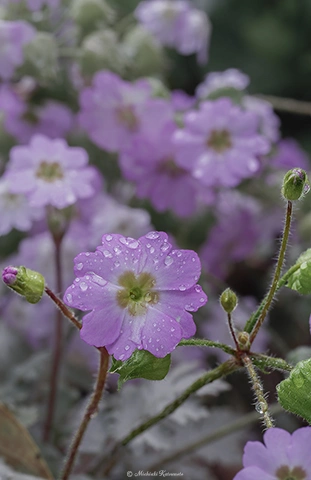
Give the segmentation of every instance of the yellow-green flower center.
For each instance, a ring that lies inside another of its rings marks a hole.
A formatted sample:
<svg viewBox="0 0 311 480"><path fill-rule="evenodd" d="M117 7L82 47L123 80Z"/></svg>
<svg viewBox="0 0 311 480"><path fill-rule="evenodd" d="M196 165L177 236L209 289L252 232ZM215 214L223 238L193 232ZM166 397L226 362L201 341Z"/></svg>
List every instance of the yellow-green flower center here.
<svg viewBox="0 0 311 480"><path fill-rule="evenodd" d="M227 130L212 130L209 137L207 141L207 146L211 148L217 152L220 153L228 149L232 146L230 134Z"/></svg>
<svg viewBox="0 0 311 480"><path fill-rule="evenodd" d="M63 172L61 166L56 162L52 162L42 161L39 166L36 172L36 177L41 178L47 182L51 183L62 178L63 178Z"/></svg>
<svg viewBox="0 0 311 480"><path fill-rule="evenodd" d="M158 169L160 173L165 173L171 177L174 178L179 177L185 174L186 172L183 168L179 167L175 162L173 158L167 158L160 164Z"/></svg>
<svg viewBox="0 0 311 480"><path fill-rule="evenodd" d="M295 467L291 469L287 466L281 466L276 472L276 478L279 480L306 480L307 476L305 471L300 467Z"/></svg>
<svg viewBox="0 0 311 480"><path fill-rule="evenodd" d="M118 278L118 284L123 288L117 291L117 303L122 308L127 308L131 316L139 316L145 314L149 305L153 305L157 303L159 299L159 293L154 290L156 282L153 276L146 272L142 273L137 276L131 271L126 271Z"/></svg>

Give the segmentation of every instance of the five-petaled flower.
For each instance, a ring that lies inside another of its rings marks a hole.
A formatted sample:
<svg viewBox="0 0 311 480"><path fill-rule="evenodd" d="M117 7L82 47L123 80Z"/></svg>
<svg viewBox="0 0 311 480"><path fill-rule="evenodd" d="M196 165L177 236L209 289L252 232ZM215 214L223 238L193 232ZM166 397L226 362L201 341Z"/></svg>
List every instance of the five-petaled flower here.
<svg viewBox="0 0 311 480"><path fill-rule="evenodd" d="M206 303L207 298L201 287L196 284L201 272L200 260L195 252L188 250L173 250L164 232L151 232L137 240L117 234L107 234L103 236L102 243L94 253L81 253L75 259L75 272L77 277L72 285L65 292L64 298L67 305L89 312L84 316L81 337L88 343L97 347L106 346L109 353L119 360L127 360L136 348L147 350L157 357L163 357L174 350L181 339L191 337L195 332L196 328L191 314Z"/></svg>
<svg viewBox="0 0 311 480"><path fill-rule="evenodd" d="M284 430L279 428L271 428L264 433L264 445L260 442L247 442L245 447L243 459L244 469L239 472L234 478L234 480L309 480L311 477L311 459L310 455L311 427L304 427L297 430L291 434Z"/></svg>

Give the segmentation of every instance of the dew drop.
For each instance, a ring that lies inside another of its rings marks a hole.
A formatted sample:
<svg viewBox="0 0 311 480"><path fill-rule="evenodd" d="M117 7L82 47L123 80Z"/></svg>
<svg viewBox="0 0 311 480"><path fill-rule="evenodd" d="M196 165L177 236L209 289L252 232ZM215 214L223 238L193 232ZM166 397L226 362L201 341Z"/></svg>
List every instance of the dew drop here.
<svg viewBox="0 0 311 480"><path fill-rule="evenodd" d="M176 329L172 327L170 330L172 332L176 331L174 330Z"/></svg>
<svg viewBox="0 0 311 480"><path fill-rule="evenodd" d="M120 262L119 261L115 261L114 264L114 265L117 269L120 265Z"/></svg>
<svg viewBox="0 0 311 480"><path fill-rule="evenodd" d="M151 343L152 342L152 338L149 338L148 343Z"/></svg>
<svg viewBox="0 0 311 480"><path fill-rule="evenodd" d="M188 304L190 305L185 305L185 309L190 312L194 311L195 310L192 304Z"/></svg>
<svg viewBox="0 0 311 480"><path fill-rule="evenodd" d="M131 346L127 345L123 348L127 351L131 348L129 347Z"/></svg>
<svg viewBox="0 0 311 480"><path fill-rule="evenodd" d="M159 328L157 328L157 331L160 332L162 330Z"/></svg>
<svg viewBox="0 0 311 480"><path fill-rule="evenodd" d="M165 242L161 247L161 251L164 252L166 252L170 247L169 243L167 242Z"/></svg>
<svg viewBox="0 0 311 480"><path fill-rule="evenodd" d="M87 290L88 289L88 285L84 282L81 282L79 286L80 286L80 288L83 292Z"/></svg>
<svg viewBox="0 0 311 480"><path fill-rule="evenodd" d="M116 254L119 255L120 254L122 250L118 247L114 247L113 249Z"/></svg>
<svg viewBox="0 0 311 480"><path fill-rule="evenodd" d="M83 267L83 263L78 263L76 266L77 270L81 270Z"/></svg>
<svg viewBox="0 0 311 480"><path fill-rule="evenodd" d="M98 285L101 286L105 286L107 283L107 281L98 275L94 274L91 277L92 281Z"/></svg>
<svg viewBox="0 0 311 480"><path fill-rule="evenodd" d="M177 255L176 253L177 257L181 257L182 256L182 252L181 251L177 251Z"/></svg>
<svg viewBox="0 0 311 480"><path fill-rule="evenodd" d="M113 236L109 234L105 236L105 238L109 243L111 241L113 237L111 237Z"/></svg>
<svg viewBox="0 0 311 480"><path fill-rule="evenodd" d="M199 299L200 303L204 303L205 301L205 299L206 298L202 297Z"/></svg>
<svg viewBox="0 0 311 480"><path fill-rule="evenodd" d="M180 285L179 288L180 291L185 291L186 290L186 286L184 285Z"/></svg>
<svg viewBox="0 0 311 480"><path fill-rule="evenodd" d="M87 257L90 256L90 252L86 252L85 254Z"/></svg>
<svg viewBox="0 0 311 480"><path fill-rule="evenodd" d="M121 354L119 358L119 360L122 360L123 359L125 355L123 354Z"/></svg>
<svg viewBox="0 0 311 480"><path fill-rule="evenodd" d="M103 253L106 258L112 258L113 254L112 256L112 253L107 250L104 250Z"/></svg>
<svg viewBox="0 0 311 480"><path fill-rule="evenodd" d="M70 303L72 302L72 295L71 294L67 294L66 296L66 300Z"/></svg>
<svg viewBox="0 0 311 480"><path fill-rule="evenodd" d="M153 326L156 327L157 325L157 323L153 323Z"/></svg>
<svg viewBox="0 0 311 480"><path fill-rule="evenodd" d="M194 258L193 256L191 260L193 261L191 262L193 262L197 261L196 260L195 256Z"/></svg>
<svg viewBox="0 0 311 480"><path fill-rule="evenodd" d="M201 291L202 291L200 286L198 285L195 286L195 290L197 293L201 293Z"/></svg>
<svg viewBox="0 0 311 480"><path fill-rule="evenodd" d="M151 239L155 239L159 238L159 233L154 231L149 233L146 236L146 238Z"/></svg>
<svg viewBox="0 0 311 480"><path fill-rule="evenodd" d="M153 254L155 251L154 247L151 247L150 249L150 253Z"/></svg>
<svg viewBox="0 0 311 480"><path fill-rule="evenodd" d="M165 260L164 261L164 262L166 266L170 266L173 262L173 258L169 256L167 256Z"/></svg>
<svg viewBox="0 0 311 480"><path fill-rule="evenodd" d="M132 241L132 242L128 244L128 247L131 249L135 249L139 246L139 242L136 240Z"/></svg>
<svg viewBox="0 0 311 480"><path fill-rule="evenodd" d="M148 293L150 292L146 293L144 299L146 302L150 302L152 299L152 297L150 293Z"/></svg>
<svg viewBox="0 0 311 480"><path fill-rule="evenodd" d="M259 414L263 414L264 410L262 402L258 402L257 404L256 402L255 409Z"/></svg>

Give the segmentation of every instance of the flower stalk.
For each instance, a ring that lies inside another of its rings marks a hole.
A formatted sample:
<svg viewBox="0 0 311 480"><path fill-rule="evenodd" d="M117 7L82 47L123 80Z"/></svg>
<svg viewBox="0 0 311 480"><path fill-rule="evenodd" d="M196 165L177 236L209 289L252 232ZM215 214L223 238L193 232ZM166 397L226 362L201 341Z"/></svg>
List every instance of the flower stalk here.
<svg viewBox="0 0 311 480"><path fill-rule="evenodd" d="M99 403L101 399L103 392L107 375L109 364L109 356L105 347L98 349L100 353L100 361L97 378L94 390L86 409L81 423L75 435L68 453L66 462L59 480L67 480L71 474L78 451L80 445L85 432L91 419L97 412Z"/></svg>

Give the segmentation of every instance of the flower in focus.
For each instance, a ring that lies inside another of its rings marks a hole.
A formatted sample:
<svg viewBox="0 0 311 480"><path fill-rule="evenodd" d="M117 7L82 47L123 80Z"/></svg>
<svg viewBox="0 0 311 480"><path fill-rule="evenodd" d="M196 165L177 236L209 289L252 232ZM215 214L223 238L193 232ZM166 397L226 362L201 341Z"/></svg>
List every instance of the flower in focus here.
<svg viewBox="0 0 311 480"><path fill-rule="evenodd" d="M211 31L211 26L208 18L204 12L197 9L193 8L189 2L184 0L179 0L172 2L168 0L152 0L140 2L135 12L136 17L144 26L149 31L164 45L175 49L180 53L184 55L189 55L194 53L198 53L198 61L202 63L206 63L208 43Z"/></svg>
<svg viewBox="0 0 311 480"><path fill-rule="evenodd" d="M239 472L234 478L234 480L309 480L311 477L311 460L310 455L311 427L302 427L291 434L284 430L279 428L271 428L266 431L264 435L264 444L258 441L252 442L247 442L244 450L243 461L244 469Z"/></svg>
<svg viewBox="0 0 311 480"><path fill-rule="evenodd" d="M81 253L75 259L75 273L77 277L72 285L65 292L64 299L68 306L91 312L84 316L81 338L90 344L98 347L103 346L118 360L127 360L135 349L143 349L160 358L172 352L181 339L191 337L195 332L196 328L191 314L206 303L207 298L201 287L196 284L201 272L200 260L195 252L188 250L173 250L164 232L151 232L137 240L117 234L107 234L103 236L102 243L94 253Z"/></svg>
<svg viewBox="0 0 311 480"><path fill-rule="evenodd" d="M92 183L94 176L94 169L87 166L88 160L87 152L83 148L77 147L69 147L64 139L53 140L39 134L32 137L30 144L26 146L16 146L11 149L10 158L6 175L10 193L19 194L24 194L28 197L30 206L40 207L48 205L61 209L73 204L80 198L88 198L95 192Z"/></svg>
<svg viewBox="0 0 311 480"><path fill-rule="evenodd" d="M92 141L100 147L111 152L118 151L128 143L133 134L139 130L139 112L144 103L151 95L151 86L146 80L139 80L132 84L132 83L122 80L118 75L107 71L101 71L94 76L92 86L83 90L80 99L81 108L80 117L80 124L87 132Z"/></svg>
<svg viewBox="0 0 311 480"><path fill-rule="evenodd" d="M177 150L177 159L180 166L189 167L189 158L193 159L193 165L192 174L206 186L218 186L233 187L237 185L244 179L254 176L260 166L258 156L268 153L270 149L269 141L258 133L259 121L257 114L244 111L239 107L233 104L229 98L222 98L215 101L206 101L201 104L199 110L186 113L184 117L185 128L177 131L175 135L175 139Z"/></svg>
<svg viewBox="0 0 311 480"><path fill-rule="evenodd" d="M199 84L196 90L196 96L200 99L206 98L210 95L217 91L229 90L237 90L244 91L249 84L249 77L243 73L236 69L231 68L221 72L212 72L207 74L203 82Z"/></svg>
<svg viewBox="0 0 311 480"><path fill-rule="evenodd" d="M35 30L31 25L24 21L10 21L0 20L0 78L7 80L11 79L14 74L16 68L22 65L24 60L23 47L29 42L30 42L35 35Z"/></svg>

